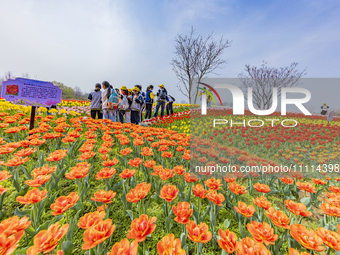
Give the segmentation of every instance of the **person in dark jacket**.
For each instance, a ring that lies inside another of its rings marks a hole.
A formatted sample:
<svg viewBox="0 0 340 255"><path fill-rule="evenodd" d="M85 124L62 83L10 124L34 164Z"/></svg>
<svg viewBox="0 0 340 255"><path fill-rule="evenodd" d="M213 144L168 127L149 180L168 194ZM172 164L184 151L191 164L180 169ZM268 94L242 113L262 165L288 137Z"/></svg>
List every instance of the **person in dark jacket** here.
<svg viewBox="0 0 340 255"><path fill-rule="evenodd" d="M324 103L322 107L321 105L321 115L327 115L329 106L328 107L326 103Z"/></svg>
<svg viewBox="0 0 340 255"><path fill-rule="evenodd" d="M147 88L145 100L146 112L145 119L150 119L152 115L152 108L154 96L153 91L153 85L149 85Z"/></svg>
<svg viewBox="0 0 340 255"><path fill-rule="evenodd" d="M175 100L175 98L170 95L167 96L167 101L166 110L168 117L171 114L173 114L173 104Z"/></svg>
<svg viewBox="0 0 340 255"><path fill-rule="evenodd" d="M102 94L100 90L101 90L101 84L97 83L95 86L95 90L89 94L88 99L91 100L90 106L91 112L91 118L95 119L96 117L97 115L98 117L98 119L102 119L101 107L102 101L101 103L101 98Z"/></svg>
<svg viewBox="0 0 340 255"><path fill-rule="evenodd" d="M160 83L159 88L160 88L157 93L157 104L155 109L154 116L152 117L156 118L158 114L159 108L161 108L161 117L165 116L164 115L165 102L166 100L167 95L167 91L162 83L161 85Z"/></svg>

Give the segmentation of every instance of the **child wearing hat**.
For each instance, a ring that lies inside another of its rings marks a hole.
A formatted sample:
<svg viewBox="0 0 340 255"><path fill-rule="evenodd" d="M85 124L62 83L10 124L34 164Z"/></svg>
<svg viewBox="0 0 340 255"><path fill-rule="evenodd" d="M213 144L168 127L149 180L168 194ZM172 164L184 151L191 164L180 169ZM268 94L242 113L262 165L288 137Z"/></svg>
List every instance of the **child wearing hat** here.
<svg viewBox="0 0 340 255"><path fill-rule="evenodd" d="M140 112L144 104L144 100L139 88L138 87L134 87L132 90L133 95L132 99L131 110L131 123L135 124L139 124L140 118L139 120L140 114Z"/></svg>

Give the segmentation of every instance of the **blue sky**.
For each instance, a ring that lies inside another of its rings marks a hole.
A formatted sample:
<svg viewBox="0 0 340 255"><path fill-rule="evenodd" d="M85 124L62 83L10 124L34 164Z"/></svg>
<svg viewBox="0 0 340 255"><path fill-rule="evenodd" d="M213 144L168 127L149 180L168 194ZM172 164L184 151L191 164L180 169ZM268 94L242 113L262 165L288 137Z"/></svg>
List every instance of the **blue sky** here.
<svg viewBox="0 0 340 255"><path fill-rule="evenodd" d="M116 87L124 85L130 87L138 83L145 87L150 84L156 85L163 83L179 102L184 98L176 88L177 80L170 64L174 49L174 39L176 35L189 33L192 25L196 30L197 34L206 35L212 32L217 40L222 36L232 41L231 47L226 50L223 56L229 63L222 69L218 70L219 76L212 75L208 77L236 77L244 68L245 64L260 66L262 60L267 61L269 66L277 67L286 66L293 62L298 62L300 71L306 67L307 77L339 77L340 57L340 2L336 0L315 1L311 0L299 1L212 1L145 1L71 0L52 1L24 0L0 0L1 11L0 20L0 75L7 71L12 71L17 77L26 72L32 77L43 80L56 80L72 87L78 86L89 93L95 83L107 80Z"/></svg>

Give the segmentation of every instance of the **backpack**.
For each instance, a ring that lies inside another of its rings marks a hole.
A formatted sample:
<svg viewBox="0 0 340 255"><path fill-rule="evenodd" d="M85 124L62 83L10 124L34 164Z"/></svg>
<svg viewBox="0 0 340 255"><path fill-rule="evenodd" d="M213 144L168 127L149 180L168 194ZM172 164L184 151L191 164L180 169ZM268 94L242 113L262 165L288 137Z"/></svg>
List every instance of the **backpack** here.
<svg viewBox="0 0 340 255"><path fill-rule="evenodd" d="M124 110L124 111L128 109L129 107L129 103L126 95L124 95L122 100L118 105L118 109L120 110Z"/></svg>
<svg viewBox="0 0 340 255"><path fill-rule="evenodd" d="M160 99L162 100L166 100L167 94L166 90L164 89L163 89L160 95Z"/></svg>

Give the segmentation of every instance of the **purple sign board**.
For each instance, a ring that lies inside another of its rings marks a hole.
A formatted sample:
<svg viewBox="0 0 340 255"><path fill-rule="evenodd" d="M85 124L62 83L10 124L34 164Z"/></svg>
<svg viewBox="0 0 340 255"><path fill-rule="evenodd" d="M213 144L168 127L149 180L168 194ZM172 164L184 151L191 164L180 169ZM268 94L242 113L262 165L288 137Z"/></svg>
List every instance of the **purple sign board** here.
<svg viewBox="0 0 340 255"><path fill-rule="evenodd" d="M11 101L15 104L31 106L45 106L49 107L52 105L56 105L61 102L62 90L57 86L50 82L41 81L22 78L17 78L14 80L10 79L2 83L1 97L7 101Z"/></svg>

